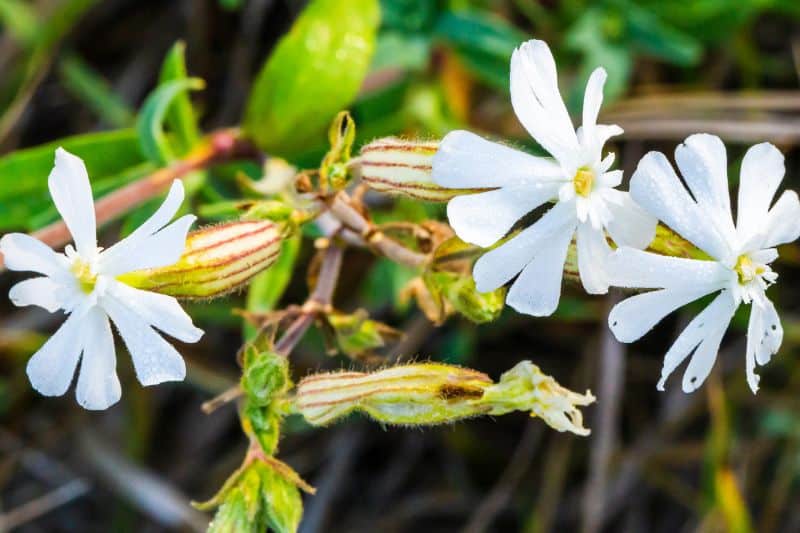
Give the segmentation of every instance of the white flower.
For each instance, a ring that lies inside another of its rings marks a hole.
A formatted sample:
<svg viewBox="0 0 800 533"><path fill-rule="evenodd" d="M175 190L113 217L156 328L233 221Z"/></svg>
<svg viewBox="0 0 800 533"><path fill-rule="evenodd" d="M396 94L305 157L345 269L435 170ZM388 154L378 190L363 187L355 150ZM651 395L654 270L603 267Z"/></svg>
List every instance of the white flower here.
<svg viewBox="0 0 800 533"><path fill-rule="evenodd" d="M631 194L635 201L709 256L709 261L669 257L627 248L618 249L609 259L613 285L657 290L630 297L613 308L609 316L609 324L618 340L625 342L636 341L669 313L705 295L719 293L716 297L683 331L666 355L658 388L663 391L664 382L675 368L692 355L683 378L683 391L690 392L698 388L710 372L723 336L736 309L741 303L752 304L747 335L746 369L748 385L756 393L759 378L755 373L756 364L765 365L781 346L783 331L775 308L765 295L765 289L778 278L768 265L779 256L774 246L795 240L800 234L800 203L795 192L786 190L770 210L770 205L784 174L783 156L772 144L764 143L750 147L742 161L738 199L737 221L734 225L728 188L726 151L722 141L717 136L698 134L690 137L676 149L675 158L689 191L684 186L665 156L657 152L648 153L641 161L631 181Z"/></svg>
<svg viewBox="0 0 800 533"><path fill-rule="evenodd" d="M606 76L605 69L597 68L589 79L584 98L582 127L575 131L558 89L555 63L547 44L533 39L521 45L511 58L511 99L516 115L535 140L551 154L552 158L536 157L484 139L465 131L453 131L444 138L433 160L433 178L439 185L455 188L496 188L492 191L456 197L448 203L448 220L460 238L476 245L488 247L504 237L521 218L547 202L556 201L555 205L537 221L500 246L484 255L476 262L473 273L479 292L492 291L520 274L508 292L507 303L520 312L538 316L550 315L558 306L563 268L570 242L576 233L579 271L584 288L590 293L606 293L609 285L605 265L610 249L605 232L617 243L643 248L654 238L656 221L633 203L628 193L616 190L622 179L622 170L609 171L615 155L602 156L605 141L623 131L617 125L596 125Z"/></svg>
<svg viewBox="0 0 800 533"><path fill-rule="evenodd" d="M66 321L28 362L27 373L33 387L43 395L60 396L68 390L80 358L81 364L76 390L78 403L88 409L105 409L118 401L121 394L116 368L115 347L109 320L113 321L131 354L138 379L144 385L154 385L165 381L182 380L185 376L185 365L181 356L154 328L185 342L196 342L203 335L174 298L133 288L115 280L118 275L141 269L174 264L183 252L187 233L195 218L189 214L168 225L182 203L184 194L181 181L174 182L165 201L153 216L125 239L105 250L97 247L95 212L88 175L81 159L60 148L56 151L54 168L48 178L49 189L54 202L73 238L75 246L67 246L64 254L58 253L39 241L25 234L7 234L0 239L0 249L9 270L36 272L43 275L17 283L8 295L16 306L36 305L54 313L60 309L68 314Z"/></svg>

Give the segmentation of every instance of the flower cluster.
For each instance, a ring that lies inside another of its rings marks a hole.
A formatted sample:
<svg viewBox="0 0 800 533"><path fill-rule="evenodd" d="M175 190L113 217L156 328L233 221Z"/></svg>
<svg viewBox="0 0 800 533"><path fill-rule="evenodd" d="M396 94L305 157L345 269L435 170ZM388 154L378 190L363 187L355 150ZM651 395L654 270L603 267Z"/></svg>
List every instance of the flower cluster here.
<svg viewBox="0 0 800 533"><path fill-rule="evenodd" d="M691 356L683 381L683 391L692 392L704 382L712 367L723 336L739 304L751 304L746 358L747 380L754 393L758 387L755 365L764 365L780 347L783 332L775 308L764 292L778 277L769 265L779 256L775 246L796 240L800 234L800 203L795 192L787 191L770 207L784 173L783 155L772 145L764 142L749 149L742 163L736 221L734 225L728 186L726 149L718 136L694 134L676 149L675 158L688 191L664 155L653 151L643 158L630 182L630 192L619 191L623 171L613 170L614 154L603 155L604 142L623 131L619 126L597 124L606 74L600 67L590 76L584 96L582 126L575 131L558 89L555 61L546 43L534 40L521 44L511 59L511 103L522 125L552 157L536 157L461 130L449 133L441 142L432 163L432 178L441 188L486 188L490 191L456 196L448 204L448 219L461 240L491 249L477 260L472 271L479 292L490 291L511 282L506 302L518 311L535 316L552 315L558 304L565 260L574 238L580 279L587 293L602 294L611 286L649 290L616 304L609 315L609 326L621 342L635 342L671 311L709 294L718 296L689 324L666 354L659 390L674 369ZM657 220L697 247L699 259L672 257L645 250L653 241ZM529 226L522 227L541 206L553 204Z"/></svg>

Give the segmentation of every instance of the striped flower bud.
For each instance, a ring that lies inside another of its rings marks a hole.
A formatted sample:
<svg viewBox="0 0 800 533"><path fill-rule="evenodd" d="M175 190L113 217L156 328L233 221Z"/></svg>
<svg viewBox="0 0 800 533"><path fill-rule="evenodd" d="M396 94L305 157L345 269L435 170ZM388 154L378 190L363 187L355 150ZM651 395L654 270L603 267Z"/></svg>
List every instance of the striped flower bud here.
<svg viewBox="0 0 800 533"><path fill-rule="evenodd" d="M273 264L280 252L282 231L277 224L268 221L240 221L204 228L190 233L187 238L184 253L176 263L167 267L137 271L120 276L121 281L131 286L180 298L212 298L234 291L254 276Z"/></svg>
<svg viewBox="0 0 800 533"><path fill-rule="evenodd" d="M304 378L297 387L297 408L307 421L314 425L326 425L354 411L360 411L383 423L402 425L429 425L447 422L480 414L467 400L482 397L484 388L493 382L487 375L470 369L438 363L420 363L393 367L372 373L346 372L317 374Z"/></svg>
<svg viewBox="0 0 800 533"><path fill-rule="evenodd" d="M529 361L523 361L504 374L498 383L494 383L487 375L470 369L438 363L425 363L405 365L369 373L353 372L327 373L309 376L301 381L297 388L295 409L312 425L326 425L355 411L362 412L382 423L401 425L434 425L482 415L499 415L518 410L530 412L558 431L570 431L579 435L589 435L589 430L583 427L581 413L578 408L592 403L594 398L589 391L583 396L562 387L551 377L545 375Z"/></svg>
<svg viewBox="0 0 800 533"><path fill-rule="evenodd" d="M401 195L424 201L445 202L458 195L481 191L481 189L452 189L443 187L435 183L432 178L432 159L438 148L438 141L407 140L394 137L388 137L375 140L362 148L358 160L360 164L361 180L375 190L389 194Z"/></svg>

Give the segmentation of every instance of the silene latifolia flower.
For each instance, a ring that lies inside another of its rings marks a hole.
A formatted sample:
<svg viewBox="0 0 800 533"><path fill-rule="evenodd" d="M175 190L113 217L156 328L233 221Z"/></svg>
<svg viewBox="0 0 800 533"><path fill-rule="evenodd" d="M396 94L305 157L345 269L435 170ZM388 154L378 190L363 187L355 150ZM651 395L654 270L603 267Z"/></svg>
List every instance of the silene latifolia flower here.
<svg viewBox="0 0 800 533"><path fill-rule="evenodd" d="M484 139L466 131L453 131L443 139L433 160L433 180L443 186L461 188L491 187L492 191L456 197L448 203L448 220L461 239L483 247L491 246L506 235L520 219L538 207L552 201L556 204L534 223L476 261L473 272L478 291L483 292L494 290L519 274L508 293L506 302L520 312L545 317L555 311L559 300L563 268L570 243L576 235L579 272L584 288L590 293L606 293L609 286L605 263L610 250L606 237L606 231L616 244L644 248L654 237L656 221L633 203L628 193L616 189L622 178L622 170L610 170L614 159L613 153L603 157L603 145L611 137L622 133L620 126L596 124L607 72L598 67L589 78L584 97L582 126L576 131L559 92L555 62L548 46L543 41L531 40L521 45L513 54L511 61L510 88L512 104L517 117L537 142L551 154L552 158L536 157Z"/></svg>
<svg viewBox="0 0 800 533"><path fill-rule="evenodd" d="M16 306L36 305L52 312L63 310L68 316L65 322L28 362L27 373L33 387L43 395L60 396L67 392L80 359L80 370L76 389L77 403L88 409L105 409L119 400L121 391L116 371L115 346L109 319L114 323L131 355L139 381L145 386L184 379L186 370L182 357L154 328L185 342L197 342L203 333L183 310L175 298L133 288L117 280L118 276L136 270L168 265L178 260L184 249L187 233L195 217L188 214L169 224L184 199L183 183L175 180L162 206L147 221L126 238L107 249L98 248L96 237L96 222L91 189L86 169L81 159L59 148L55 156L55 166L48 178L49 191L74 240L63 253L57 253L41 242L25 234L6 234L0 240L0 248L8 270L36 272L43 275L15 284L8 295Z"/></svg>
<svg viewBox="0 0 800 533"><path fill-rule="evenodd" d="M635 201L705 253L709 260L669 257L627 248L618 249L609 259L613 285L655 290L628 298L614 307L609 316L609 325L620 342L636 341L669 313L703 296L716 293L716 298L689 323L666 354L658 389L663 390L666 379L686 358L691 357L683 377L682 386L685 392L696 390L708 376L727 328L739 304L751 304L746 351L746 379L753 392L757 391L759 378L755 373L756 365L765 365L781 346L783 331L775 308L764 291L777 280L777 275L769 266L778 256L775 246L793 241L800 235L800 203L795 192L787 191L770 207L784 174L784 159L779 150L769 143L758 144L748 150L742 161L736 220L734 224L728 187L726 151L722 141L714 135L698 134L689 137L676 149L675 158L688 192L663 153L650 152L641 161L631 181L631 194Z"/></svg>

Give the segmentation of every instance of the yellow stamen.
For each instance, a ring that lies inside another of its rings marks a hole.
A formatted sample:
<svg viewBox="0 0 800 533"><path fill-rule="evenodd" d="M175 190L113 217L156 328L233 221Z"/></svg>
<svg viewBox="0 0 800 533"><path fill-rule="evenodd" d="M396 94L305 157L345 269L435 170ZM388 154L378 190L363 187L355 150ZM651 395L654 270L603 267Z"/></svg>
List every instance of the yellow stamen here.
<svg viewBox="0 0 800 533"><path fill-rule="evenodd" d="M71 270L78 280L80 288L84 293L89 294L93 291L96 283L97 276L92 270L89 264L77 258L73 263Z"/></svg>
<svg viewBox="0 0 800 533"><path fill-rule="evenodd" d="M593 172L591 170L584 168L580 168L577 172L573 180L575 190L577 194L584 197L588 197L592 191L595 177Z"/></svg>
<svg viewBox="0 0 800 533"><path fill-rule="evenodd" d="M743 284L749 283L765 272L765 268L761 265L756 266L748 255L741 255L737 260L734 270L737 272L739 282Z"/></svg>

